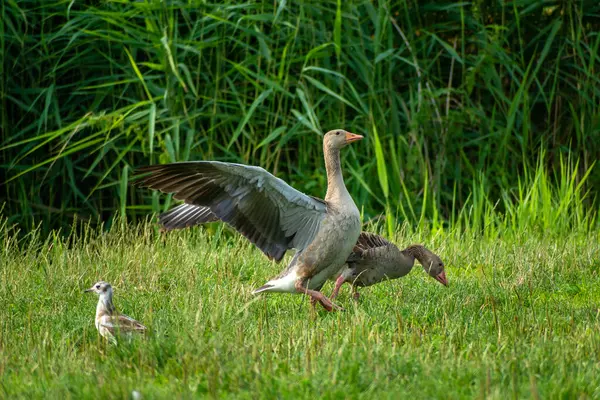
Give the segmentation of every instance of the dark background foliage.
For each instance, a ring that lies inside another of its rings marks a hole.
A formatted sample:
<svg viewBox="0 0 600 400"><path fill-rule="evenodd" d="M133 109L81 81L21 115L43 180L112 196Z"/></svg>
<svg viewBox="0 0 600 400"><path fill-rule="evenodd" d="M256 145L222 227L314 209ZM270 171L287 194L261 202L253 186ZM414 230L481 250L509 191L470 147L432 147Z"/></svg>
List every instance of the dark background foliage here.
<svg viewBox="0 0 600 400"><path fill-rule="evenodd" d="M0 157L3 186L0 197L9 220L28 229L41 221L45 230L69 226L75 219L110 221L117 211L134 219L169 207L169 199L129 185L135 167L149 163L213 159L261 165L308 194L324 196L325 180L320 144L322 132L339 127L367 136L344 154L347 185L368 218L385 213L401 220L417 220L419 216L447 220L468 201L477 186L492 203L505 196L517 196L521 179L536 168L548 169L550 178L563 165L573 166L577 182L589 172L583 188L590 206L600 186L600 171L593 165L600 151L600 3L596 1L476 1L472 2L364 1L272 1L203 3L199 1L75 2L2 1L0 85L2 142Z"/></svg>

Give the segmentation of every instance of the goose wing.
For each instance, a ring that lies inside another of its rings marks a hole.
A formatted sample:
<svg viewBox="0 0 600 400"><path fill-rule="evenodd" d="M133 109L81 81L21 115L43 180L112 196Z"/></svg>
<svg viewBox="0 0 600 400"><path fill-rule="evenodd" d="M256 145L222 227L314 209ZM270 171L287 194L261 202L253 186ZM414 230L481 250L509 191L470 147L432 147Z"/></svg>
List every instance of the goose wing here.
<svg viewBox="0 0 600 400"><path fill-rule="evenodd" d="M327 213L327 206L325 202L302 193L260 167L214 161L199 161L147 166L137 170L141 174L148 174L139 177L138 185L168 193L174 193L174 197L188 204L204 207L216 218L229 224L254 244L270 258L280 261L287 250L293 248L301 251L311 243L318 232L322 221ZM204 216L198 219L213 217L203 210Z"/></svg>
<svg viewBox="0 0 600 400"><path fill-rule="evenodd" d="M352 251L347 260L350 263L359 261L369 257L375 254L375 249L381 249L390 248L395 245L383 238L382 236L366 232L361 232L357 241Z"/></svg>

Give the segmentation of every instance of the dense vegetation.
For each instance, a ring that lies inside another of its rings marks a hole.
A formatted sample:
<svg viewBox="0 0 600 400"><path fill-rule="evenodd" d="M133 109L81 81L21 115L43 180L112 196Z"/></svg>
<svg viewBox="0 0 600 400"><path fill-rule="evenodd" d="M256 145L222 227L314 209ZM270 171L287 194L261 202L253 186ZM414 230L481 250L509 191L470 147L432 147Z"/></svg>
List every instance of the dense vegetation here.
<svg viewBox="0 0 600 400"><path fill-rule="evenodd" d="M199 1L89 2L23 0L1 2L1 129L0 168L5 179L0 199L10 223L18 222L28 229L41 220L45 229L70 226L74 219L109 221L117 210L133 218L167 207L158 196L129 186L134 167L150 163L198 159L217 159L262 165L305 192L322 197L325 185L320 147L321 133L340 126L368 138L345 154L346 180L358 204L364 207L366 218L388 211L390 233L395 221L449 221L475 203L474 194L504 210L524 193L521 179L532 181L541 174L551 181L568 169L582 199L590 189L588 208L600 188L600 171L592 166L600 151L600 96L599 53L600 3L596 1L430 2L405 1L221 2L207 3Z"/></svg>

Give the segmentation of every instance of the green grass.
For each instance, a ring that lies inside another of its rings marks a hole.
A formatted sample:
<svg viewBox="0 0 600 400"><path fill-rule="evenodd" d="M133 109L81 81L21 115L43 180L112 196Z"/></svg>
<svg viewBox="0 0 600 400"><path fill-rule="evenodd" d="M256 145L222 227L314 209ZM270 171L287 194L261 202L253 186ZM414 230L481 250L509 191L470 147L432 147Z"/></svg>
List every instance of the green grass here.
<svg viewBox="0 0 600 400"><path fill-rule="evenodd" d="M130 398L133 389L149 398L180 397L291 398L397 398L401 396L425 398L597 398L600 394L600 274L600 231L594 229L536 231L523 224L501 234L474 235L466 229L399 228L392 239L400 245L422 243L438 252L446 263L450 287L444 288L417 267L405 278L362 289L362 300L355 305L345 285L338 301L347 311L329 314L318 308L315 313L302 296L282 294L253 296L249 293L281 269L243 239L214 226L160 235L153 224L116 225L108 232L81 226L66 238L57 233L44 240L36 232L20 237L4 223L2 229L0 288L0 398ZM101 278L115 286L115 303L122 311L146 324L154 333L147 339L111 346L101 341L93 325L96 297L82 291Z"/></svg>

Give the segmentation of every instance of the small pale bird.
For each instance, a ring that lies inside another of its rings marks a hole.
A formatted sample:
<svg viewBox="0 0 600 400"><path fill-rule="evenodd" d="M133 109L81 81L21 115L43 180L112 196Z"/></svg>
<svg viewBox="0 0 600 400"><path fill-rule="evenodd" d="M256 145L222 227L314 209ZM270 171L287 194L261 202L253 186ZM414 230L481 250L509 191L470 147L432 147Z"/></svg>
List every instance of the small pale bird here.
<svg viewBox="0 0 600 400"><path fill-rule="evenodd" d="M330 298L334 299L342 285L347 282L351 283L353 291L353 297L358 300L359 294L356 287L367 287L386 280L399 278L408 274L413 267L415 259L418 260L428 274L444 286L448 285L443 262L438 256L422 245L412 245L403 250L399 250L397 246L378 235L362 232L352 252L348 258L346 266L341 271L336 281L334 290Z"/></svg>
<svg viewBox="0 0 600 400"><path fill-rule="evenodd" d="M134 333L145 333L148 329L136 320L118 312L113 303L113 291L112 286L108 283L100 280L84 292L92 292L97 294L99 298L96 310L95 325L100 335L114 344L118 343L115 336L124 335L128 336Z"/></svg>

